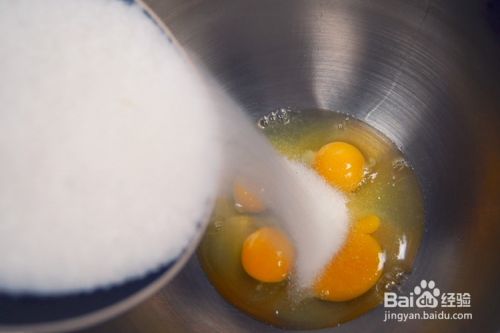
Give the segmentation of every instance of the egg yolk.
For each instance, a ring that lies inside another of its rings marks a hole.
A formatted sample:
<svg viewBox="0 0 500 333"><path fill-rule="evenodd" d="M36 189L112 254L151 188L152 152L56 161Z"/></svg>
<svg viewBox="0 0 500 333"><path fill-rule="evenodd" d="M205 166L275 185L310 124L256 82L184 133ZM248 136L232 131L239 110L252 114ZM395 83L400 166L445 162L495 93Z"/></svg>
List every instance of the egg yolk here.
<svg viewBox="0 0 500 333"><path fill-rule="evenodd" d="M374 215L369 215L359 220L354 226L355 230L366 234L370 234L374 232L379 228L380 224L380 219L378 216Z"/></svg>
<svg viewBox="0 0 500 333"><path fill-rule="evenodd" d="M294 256L294 250L292 245L287 236L278 229L269 227L263 227L248 236L243 245L241 259L244 270L253 278L262 282L279 282L285 279L290 272L293 264Z"/></svg>
<svg viewBox="0 0 500 333"><path fill-rule="evenodd" d="M373 287L381 275L383 262L381 257L382 251L380 246L376 239L369 234L376 231L380 223L379 217L373 216L369 216L359 221L353 228L344 246L340 251L327 266L322 274L316 282L314 286L314 291L317 297L324 300L333 301L347 301L355 298L363 294Z"/></svg>
<svg viewBox="0 0 500 333"><path fill-rule="evenodd" d="M343 142L337 141L339 142L332 142L325 145L318 151L313 162L314 169L331 184L347 192L353 191L357 188L363 177L365 163L365 159L362 153L353 145Z"/></svg>
<svg viewBox="0 0 500 333"><path fill-rule="evenodd" d="M245 186L240 181L234 182L233 193L234 199L236 207L240 212L259 213L265 210L265 206L260 197L256 194L252 192Z"/></svg>

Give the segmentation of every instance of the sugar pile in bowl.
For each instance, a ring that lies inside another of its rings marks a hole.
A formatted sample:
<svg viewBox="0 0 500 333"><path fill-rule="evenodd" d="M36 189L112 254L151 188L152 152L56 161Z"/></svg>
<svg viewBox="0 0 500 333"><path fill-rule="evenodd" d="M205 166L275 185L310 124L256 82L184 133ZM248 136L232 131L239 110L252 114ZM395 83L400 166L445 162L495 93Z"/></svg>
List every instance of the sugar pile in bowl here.
<svg viewBox="0 0 500 333"><path fill-rule="evenodd" d="M211 101L196 73L178 50L138 5L116 0L18 0L14 1L0 0L0 291L12 293L61 294L118 284L143 275L178 257L196 233L197 225L209 214L217 187L215 175L219 166L217 132Z"/></svg>

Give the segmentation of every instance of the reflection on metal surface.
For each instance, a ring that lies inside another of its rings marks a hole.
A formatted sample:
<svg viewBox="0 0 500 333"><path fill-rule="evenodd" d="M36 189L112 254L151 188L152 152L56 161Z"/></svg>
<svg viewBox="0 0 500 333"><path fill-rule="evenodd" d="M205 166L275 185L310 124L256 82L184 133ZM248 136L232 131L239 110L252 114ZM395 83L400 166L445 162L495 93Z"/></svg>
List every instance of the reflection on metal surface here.
<svg viewBox="0 0 500 333"><path fill-rule="evenodd" d="M399 241L399 251L397 257L397 258L403 260L401 259L405 258L406 251L407 245L407 241L405 236L403 234L403 236Z"/></svg>

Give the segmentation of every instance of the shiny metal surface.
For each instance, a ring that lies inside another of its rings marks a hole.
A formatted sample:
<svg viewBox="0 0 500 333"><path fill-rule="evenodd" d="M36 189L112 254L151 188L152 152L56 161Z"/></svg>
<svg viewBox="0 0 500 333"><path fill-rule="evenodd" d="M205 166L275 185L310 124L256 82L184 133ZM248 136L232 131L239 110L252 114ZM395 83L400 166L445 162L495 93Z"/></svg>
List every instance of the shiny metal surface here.
<svg viewBox="0 0 500 333"><path fill-rule="evenodd" d="M228 92L246 107L254 118L280 107L331 109L351 114L378 128L395 142L404 152L419 176L425 196L426 214L426 231L413 273L401 289L406 294L422 279L433 279L442 291L471 292L473 321L417 320L404 323L383 322L384 311L382 307L340 327L334 332L425 332L497 332L500 328L498 313L500 269L499 265L500 181L500 38L494 10L496 1L436 0L421 1L379 0L283 0L261 1L223 0L148 0L148 4L173 32L180 43L216 76ZM276 332L281 331L253 320L226 303L209 284L194 258L176 278L155 296L125 315L86 332Z"/></svg>

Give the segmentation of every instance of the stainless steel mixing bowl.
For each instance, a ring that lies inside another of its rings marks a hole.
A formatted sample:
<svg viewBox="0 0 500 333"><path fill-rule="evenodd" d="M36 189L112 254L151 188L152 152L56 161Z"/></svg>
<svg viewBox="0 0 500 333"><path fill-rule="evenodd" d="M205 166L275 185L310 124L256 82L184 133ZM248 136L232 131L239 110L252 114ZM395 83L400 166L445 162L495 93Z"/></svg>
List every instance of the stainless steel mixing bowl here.
<svg viewBox="0 0 500 333"><path fill-rule="evenodd" d="M403 329L409 332L491 332L500 330L499 301L500 262L499 258L500 190L500 42L498 1L468 0L271 0L267 1L217 0L149 0L148 3L190 53L204 63L229 93L245 107L253 118L284 106L300 109L321 108L352 114L382 131L400 147L414 167L425 195L426 223L425 234L413 272L401 289L407 295L421 279L433 279L442 291L471 293L472 320L417 320L404 323L384 322L383 306L337 328L334 332L395 332ZM175 279L158 294L127 314L92 330L97 332L274 332L278 330L249 318L225 302L210 285L194 258Z"/></svg>

